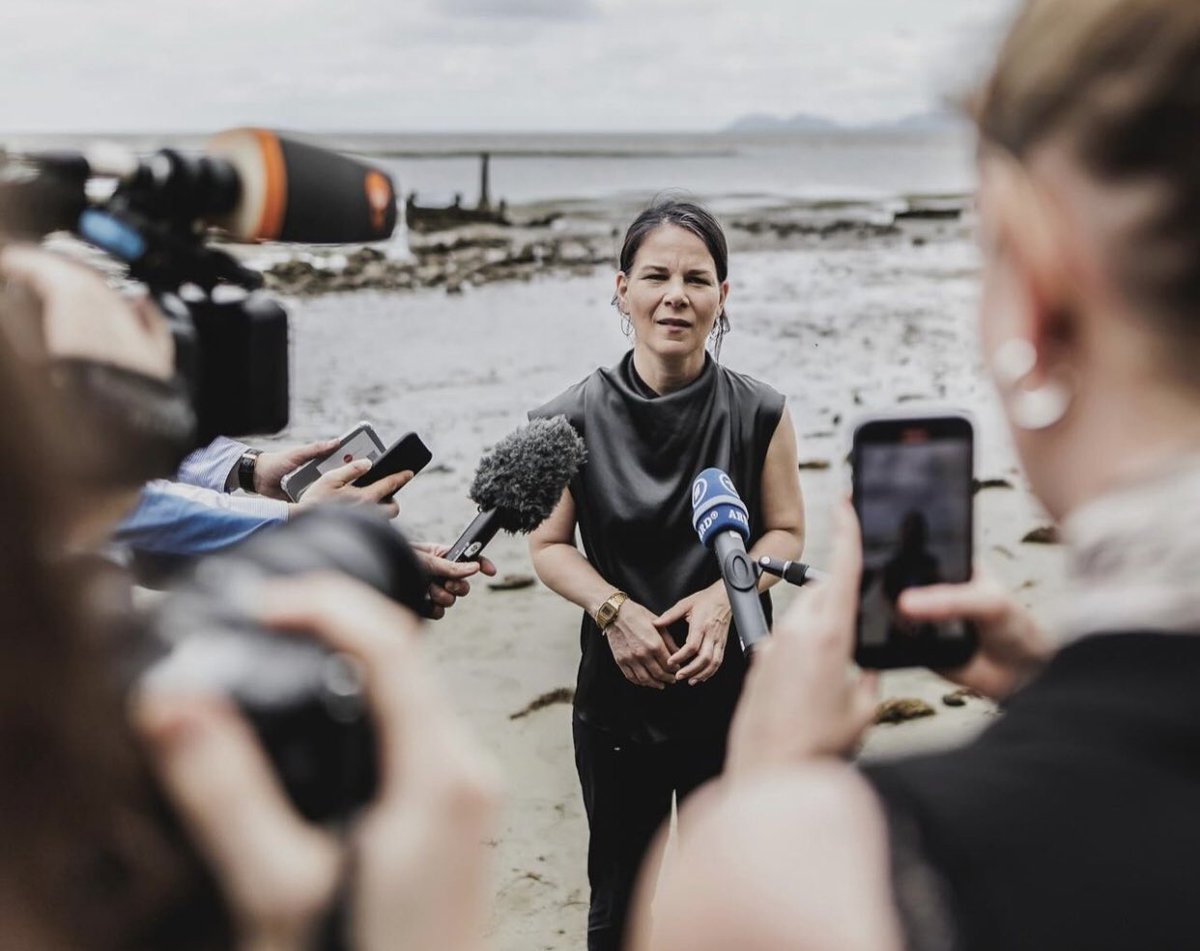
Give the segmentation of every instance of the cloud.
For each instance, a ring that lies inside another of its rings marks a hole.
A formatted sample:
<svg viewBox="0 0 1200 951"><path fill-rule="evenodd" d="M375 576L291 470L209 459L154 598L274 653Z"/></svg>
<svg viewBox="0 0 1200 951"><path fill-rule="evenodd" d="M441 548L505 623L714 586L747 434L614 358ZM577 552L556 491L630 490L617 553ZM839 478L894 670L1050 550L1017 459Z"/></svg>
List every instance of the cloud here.
<svg viewBox="0 0 1200 951"><path fill-rule="evenodd" d="M575 20L594 18L601 13L595 0L440 0L437 7L447 14L502 19Z"/></svg>
<svg viewBox="0 0 1200 951"><path fill-rule="evenodd" d="M885 119L928 109L947 88L945 64L964 62L963 50L987 53L996 41L987 24L1015 0L977 0L967 12L960 0L603 0L349 0L334 9L324 0L206 0L203 18L157 0L3 0L0 4L0 32L19 39L0 61L0 87L7 91L0 127L15 131L207 130L245 122L312 130L448 131L453 130L629 130L662 131L718 129L745 112L816 113L851 122Z"/></svg>

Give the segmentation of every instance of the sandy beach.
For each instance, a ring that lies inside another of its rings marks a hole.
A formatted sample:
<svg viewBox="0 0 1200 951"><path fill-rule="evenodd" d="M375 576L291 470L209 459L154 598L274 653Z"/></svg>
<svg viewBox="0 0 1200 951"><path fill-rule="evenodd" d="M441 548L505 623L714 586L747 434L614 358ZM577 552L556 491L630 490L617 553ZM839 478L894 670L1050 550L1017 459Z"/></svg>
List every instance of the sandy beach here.
<svg viewBox="0 0 1200 951"><path fill-rule="evenodd" d="M770 382L787 396L797 428L808 519L807 560L821 566L828 558L830 505L849 486L845 457L855 415L873 410L930 405L966 408L978 425L977 477L988 485L977 493L977 556L1037 610L1045 610L1060 564L1057 546L1022 543L1027 531L1047 524L1025 488L978 360L975 337L977 260L967 220L948 224L920 222L893 229L755 240L750 232L732 231L730 315L734 326L722 356L727 365ZM340 432L359 417L372 420L386 439L417 429L435 453L435 463L402 493L400 525L414 539L453 540L474 514L465 493L481 452L524 420L524 412L601 365L613 365L627 346L611 304L612 267L581 263L571 269L535 269L524 279L471 284L449 295L444 286L295 296L293 424L278 440L285 443ZM504 821L493 845L496 877L494 946L505 951L583 949L587 902L585 822L574 769L568 702L578 658L578 611L537 583L517 590L478 590L428 631L430 648L465 717L501 762L509 789ZM861 755L873 758L961 742L996 714L978 698L954 708L942 702L952 688L929 672L901 671L883 677L884 696L923 699L934 715L871 730ZM504 575L532 575L524 540L501 536L488 550ZM789 592L777 589L779 605L788 603Z"/></svg>

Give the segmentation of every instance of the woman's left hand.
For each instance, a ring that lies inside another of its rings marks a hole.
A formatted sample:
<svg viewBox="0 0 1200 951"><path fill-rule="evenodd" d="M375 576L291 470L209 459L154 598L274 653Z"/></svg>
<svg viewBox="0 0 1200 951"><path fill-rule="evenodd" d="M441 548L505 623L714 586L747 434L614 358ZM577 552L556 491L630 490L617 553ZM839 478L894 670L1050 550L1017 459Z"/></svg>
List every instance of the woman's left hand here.
<svg viewBox="0 0 1200 951"><path fill-rule="evenodd" d="M654 621L661 630L685 618L689 625L687 639L683 646L671 656L670 663L680 666L675 676L677 682L685 681L694 686L712 677L720 667L723 661L732 612L722 581L679 601Z"/></svg>

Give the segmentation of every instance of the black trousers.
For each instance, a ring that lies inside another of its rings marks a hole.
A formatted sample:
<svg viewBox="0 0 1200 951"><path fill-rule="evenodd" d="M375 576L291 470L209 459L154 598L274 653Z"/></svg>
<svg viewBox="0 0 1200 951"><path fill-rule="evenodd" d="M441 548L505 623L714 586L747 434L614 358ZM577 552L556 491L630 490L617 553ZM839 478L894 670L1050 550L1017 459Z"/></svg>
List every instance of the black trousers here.
<svg viewBox="0 0 1200 951"><path fill-rule="evenodd" d="M574 719L573 725L576 761L589 826L588 873L591 892L588 922L588 951L618 951L622 946L630 901L641 863L657 830L669 816L673 793L681 803L694 789L721 772L725 756L725 736L706 741L682 740L651 744L634 744Z"/></svg>

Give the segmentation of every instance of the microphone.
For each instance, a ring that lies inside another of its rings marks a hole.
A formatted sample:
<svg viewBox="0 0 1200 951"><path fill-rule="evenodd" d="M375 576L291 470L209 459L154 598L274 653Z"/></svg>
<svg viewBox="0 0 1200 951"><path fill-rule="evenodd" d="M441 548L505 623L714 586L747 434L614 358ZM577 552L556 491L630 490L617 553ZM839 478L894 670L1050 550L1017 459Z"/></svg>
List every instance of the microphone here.
<svg viewBox="0 0 1200 951"><path fill-rule="evenodd" d="M394 184L384 172L338 153L287 138L260 128L244 128L222 132L209 141L208 152L216 161L225 160L240 179L241 197L236 206L211 222L242 241L264 240L307 243L362 243L384 240L392 234L398 217Z"/></svg>
<svg viewBox="0 0 1200 951"><path fill-rule="evenodd" d="M717 556L742 648L745 653L750 653L769 633L757 588L758 570L746 553L745 544L750 532L748 512L729 476L720 469L708 468L695 478L692 489L693 523L702 544L714 551Z"/></svg>
<svg viewBox="0 0 1200 951"><path fill-rule="evenodd" d="M810 582L818 582L826 580L828 574L805 563L789 561L782 561L766 556L759 558L757 565L759 572L774 575L795 586L803 586Z"/></svg>
<svg viewBox="0 0 1200 951"><path fill-rule="evenodd" d="M205 154L186 154L167 148L145 157L113 143L98 143L77 152L40 152L0 156L0 209L8 232L24 237L38 237L56 230L72 230L123 260L133 263L144 249L121 215L133 211L137 220L164 221L184 227L200 223L224 230L233 241L272 241L324 244L363 243L385 240L393 233L398 215L394 183L385 172L349 157L260 128L241 128L219 133L208 142ZM107 200L92 202L89 184L100 179L115 183Z"/></svg>
<svg viewBox="0 0 1200 951"><path fill-rule="evenodd" d="M481 459L469 493L470 498L479 506L480 512L444 557L453 562L477 560L483 549L501 528L510 533L530 533L546 519L560 499L563 491L587 458L584 443L564 415L547 419L535 419L505 437Z"/></svg>

